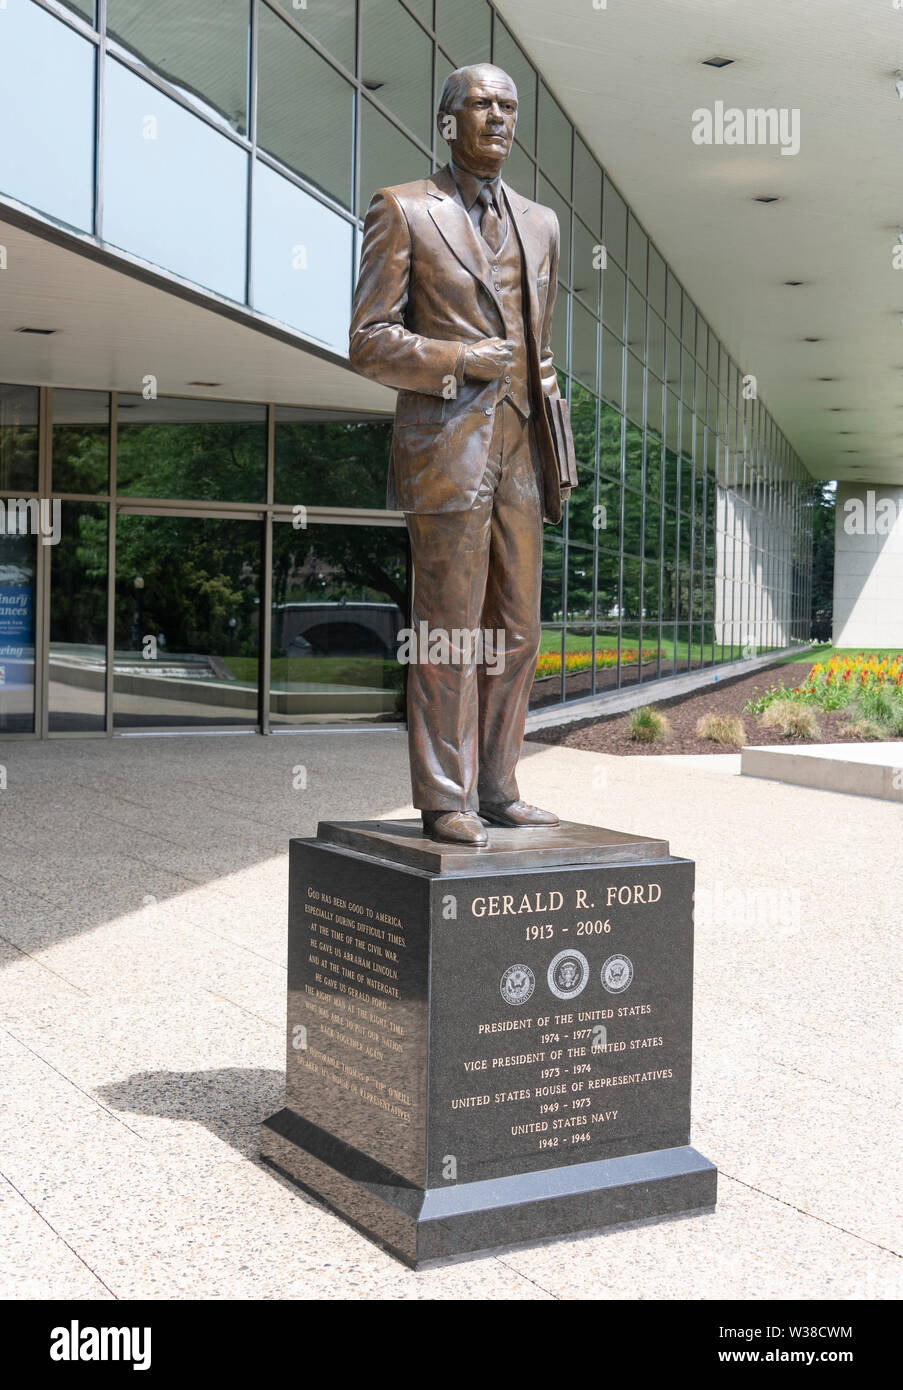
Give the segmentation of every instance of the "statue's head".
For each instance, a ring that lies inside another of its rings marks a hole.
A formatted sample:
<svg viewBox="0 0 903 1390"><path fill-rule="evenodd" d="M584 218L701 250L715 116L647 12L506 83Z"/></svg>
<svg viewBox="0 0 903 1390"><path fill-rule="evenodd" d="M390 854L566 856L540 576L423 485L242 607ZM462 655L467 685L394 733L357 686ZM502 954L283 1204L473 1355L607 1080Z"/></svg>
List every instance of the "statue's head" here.
<svg viewBox="0 0 903 1390"><path fill-rule="evenodd" d="M518 106L516 84L503 70L491 64L483 63L457 69L446 78L440 94L437 118L439 132L450 146L455 165L482 176L496 176L509 153L516 124Z"/></svg>

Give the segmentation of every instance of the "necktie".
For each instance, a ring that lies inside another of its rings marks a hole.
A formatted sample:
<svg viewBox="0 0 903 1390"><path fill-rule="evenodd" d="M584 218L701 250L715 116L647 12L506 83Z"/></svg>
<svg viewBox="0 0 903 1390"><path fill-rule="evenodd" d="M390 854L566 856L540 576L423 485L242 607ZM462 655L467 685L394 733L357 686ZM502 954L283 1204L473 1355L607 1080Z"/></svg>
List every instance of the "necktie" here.
<svg viewBox="0 0 903 1390"><path fill-rule="evenodd" d="M497 254L502 244L503 238L503 221L496 208L492 192L488 185L483 184L477 199L483 205L483 211L480 226L481 235L493 252Z"/></svg>

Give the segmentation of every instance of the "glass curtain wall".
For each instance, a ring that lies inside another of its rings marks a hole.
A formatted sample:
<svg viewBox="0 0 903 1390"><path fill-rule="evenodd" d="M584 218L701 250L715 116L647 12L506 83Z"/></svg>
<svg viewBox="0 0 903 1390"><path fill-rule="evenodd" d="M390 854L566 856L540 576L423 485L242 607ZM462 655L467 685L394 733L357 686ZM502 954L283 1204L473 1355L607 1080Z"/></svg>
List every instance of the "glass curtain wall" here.
<svg viewBox="0 0 903 1390"><path fill-rule="evenodd" d="M574 419L580 478L561 529L547 531L542 605L543 637L534 701L549 704L748 655L808 638L811 571L809 477L758 397L757 382L734 362L495 9L485 0L336 0L327 5L281 0L111 0L51 12L30 0L6 0L4 30L14 72L38 72L37 85L8 97L36 113L0 151L0 189L46 214L286 324L329 349L344 353L361 223L374 188L427 175L448 158L431 118L440 84L454 66L490 58L511 73L518 85L520 115L506 178L514 188L555 208L562 236L553 343L560 380ZM94 132L94 83L105 36L104 122ZM251 501L213 477L195 499Z"/></svg>

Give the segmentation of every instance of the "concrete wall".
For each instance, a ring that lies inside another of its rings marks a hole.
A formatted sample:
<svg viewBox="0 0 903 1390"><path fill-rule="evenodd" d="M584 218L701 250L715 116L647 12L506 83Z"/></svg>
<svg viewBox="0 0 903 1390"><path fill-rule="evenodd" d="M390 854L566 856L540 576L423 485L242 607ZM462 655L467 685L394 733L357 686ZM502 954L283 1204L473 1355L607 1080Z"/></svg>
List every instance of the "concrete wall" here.
<svg viewBox="0 0 903 1390"><path fill-rule="evenodd" d="M833 640L835 645L856 648L892 647L903 651L903 486L857 483L838 483L835 530L835 556Z"/></svg>

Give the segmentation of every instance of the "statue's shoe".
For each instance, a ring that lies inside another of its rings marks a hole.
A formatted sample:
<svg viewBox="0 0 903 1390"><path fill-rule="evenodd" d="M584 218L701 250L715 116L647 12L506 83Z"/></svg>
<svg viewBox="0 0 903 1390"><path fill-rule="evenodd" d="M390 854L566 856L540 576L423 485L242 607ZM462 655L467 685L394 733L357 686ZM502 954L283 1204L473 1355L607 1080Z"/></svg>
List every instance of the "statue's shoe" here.
<svg viewBox="0 0 903 1390"><path fill-rule="evenodd" d="M488 844L488 836L481 820L475 813L464 811L429 811L423 810L421 814L425 834L436 840L480 846Z"/></svg>
<svg viewBox="0 0 903 1390"><path fill-rule="evenodd" d="M552 813L528 804L519 799L505 803L481 803L479 813L482 819L492 824L507 827L542 827L559 825L559 818Z"/></svg>

